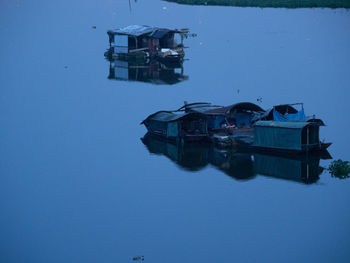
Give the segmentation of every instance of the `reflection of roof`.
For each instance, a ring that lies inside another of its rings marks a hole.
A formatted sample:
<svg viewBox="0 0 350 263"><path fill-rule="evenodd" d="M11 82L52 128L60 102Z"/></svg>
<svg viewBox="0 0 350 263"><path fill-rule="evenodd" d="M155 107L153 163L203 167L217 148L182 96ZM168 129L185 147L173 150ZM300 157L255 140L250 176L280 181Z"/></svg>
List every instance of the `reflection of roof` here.
<svg viewBox="0 0 350 263"><path fill-rule="evenodd" d="M173 30L162 28L154 27L143 25L131 25L126 27L113 30L109 30L107 33L110 35L114 35L118 34L134 36L138 37L139 36L148 34L150 36L154 38L161 38L165 36L168 32L177 33L184 33L189 31L187 29L177 30L178 29Z"/></svg>
<svg viewBox="0 0 350 263"><path fill-rule="evenodd" d="M203 117L206 116L200 113L194 112L182 114L177 114L173 112L169 111L159 111L153 114L152 114L145 119L142 123L150 119L163 122L169 122L178 120L193 116L199 117Z"/></svg>
<svg viewBox="0 0 350 263"><path fill-rule="evenodd" d="M280 122L278 121L259 121L255 123L254 126L261 127L273 127L278 128L297 129L302 129L307 126L309 125L313 125L310 122L298 121Z"/></svg>
<svg viewBox="0 0 350 263"><path fill-rule="evenodd" d="M228 113L232 110L236 110L234 109L241 110L248 110L260 112L260 111L263 112L265 111L259 106L255 104L248 102L240 102L242 103L238 103L228 106L224 107L220 107L206 111L205 113L207 114L218 115L224 115Z"/></svg>

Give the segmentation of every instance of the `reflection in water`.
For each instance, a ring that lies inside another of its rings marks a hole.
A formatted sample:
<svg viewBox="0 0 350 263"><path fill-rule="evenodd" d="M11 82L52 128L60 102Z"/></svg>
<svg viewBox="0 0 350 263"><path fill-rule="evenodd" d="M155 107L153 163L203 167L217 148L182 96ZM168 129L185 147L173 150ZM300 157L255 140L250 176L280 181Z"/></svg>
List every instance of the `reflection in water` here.
<svg viewBox="0 0 350 263"><path fill-rule="evenodd" d="M319 166L320 158L311 158L313 157L295 159L282 157L259 154L254 154L254 169L257 174L278 178L295 181L306 183L314 183L319 179L319 175L323 172L323 168Z"/></svg>
<svg viewBox="0 0 350 263"><path fill-rule="evenodd" d="M346 0L302 0L304 1L297 0L263 0L265 1L257 0L243 0L245 1L239 0L166 0L164 1L179 3L177 4L196 5L205 5L228 6L251 7L258 7L265 8L263 7L276 8L313 8L317 7L340 8L350 8L350 1Z"/></svg>
<svg viewBox="0 0 350 263"><path fill-rule="evenodd" d="M109 75L108 78L111 79L131 81L136 81L147 82L155 84L175 84L184 80L188 80L188 76L184 75L183 62L173 63L162 63L157 60L153 60L146 62L131 61L119 60L115 59L110 61Z"/></svg>
<svg viewBox="0 0 350 263"><path fill-rule="evenodd" d="M221 149L217 148L211 144L177 144L166 141L148 133L141 139L150 153L166 156L178 165L180 168L191 171L198 171L210 164L231 177L241 180L254 178L257 174L277 178L289 180L302 183L309 184L317 182L321 173L323 172L323 168L319 166L321 156L298 156L294 155L288 156L281 156L267 155L266 153L248 152L241 152L234 149ZM325 156L321 158L330 158L330 156Z"/></svg>

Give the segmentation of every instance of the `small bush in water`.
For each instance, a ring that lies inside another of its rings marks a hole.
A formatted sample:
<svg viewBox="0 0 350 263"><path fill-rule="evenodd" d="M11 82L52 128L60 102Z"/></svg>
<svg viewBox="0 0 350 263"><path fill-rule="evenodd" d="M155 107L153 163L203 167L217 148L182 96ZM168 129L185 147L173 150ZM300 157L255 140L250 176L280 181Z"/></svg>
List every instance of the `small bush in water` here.
<svg viewBox="0 0 350 263"><path fill-rule="evenodd" d="M349 175L350 171L350 162L348 161L343 161L340 159L336 160L334 160L330 165L328 169L332 177L336 177L342 179L344 179L350 177Z"/></svg>

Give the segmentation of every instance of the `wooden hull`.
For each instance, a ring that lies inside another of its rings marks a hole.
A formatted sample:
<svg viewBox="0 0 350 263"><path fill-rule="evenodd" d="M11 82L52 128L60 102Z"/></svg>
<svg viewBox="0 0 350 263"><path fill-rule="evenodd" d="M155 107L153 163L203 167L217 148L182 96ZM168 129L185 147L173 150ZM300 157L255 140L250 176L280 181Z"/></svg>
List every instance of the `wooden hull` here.
<svg viewBox="0 0 350 263"><path fill-rule="evenodd" d="M314 154L314 153L322 155L325 151L326 152L328 153L327 148L333 143L321 143L320 145L310 148L304 148L300 150L285 149L277 148L272 148L257 146L251 145L245 146L247 145L243 145L242 148L246 148L254 151L265 152L269 153L294 154L305 154L309 153Z"/></svg>

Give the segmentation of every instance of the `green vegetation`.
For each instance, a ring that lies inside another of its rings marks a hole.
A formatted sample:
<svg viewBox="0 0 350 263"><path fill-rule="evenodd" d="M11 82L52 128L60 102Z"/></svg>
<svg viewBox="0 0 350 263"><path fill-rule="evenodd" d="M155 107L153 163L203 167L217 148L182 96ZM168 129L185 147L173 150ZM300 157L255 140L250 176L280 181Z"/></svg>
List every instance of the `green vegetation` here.
<svg viewBox="0 0 350 263"><path fill-rule="evenodd" d="M349 175L350 171L350 162L348 161L343 161L339 159L340 160L334 160L330 165L328 169L332 177L336 177L342 179L344 179L350 177Z"/></svg>
<svg viewBox="0 0 350 263"><path fill-rule="evenodd" d="M258 7L265 8L263 7L278 8L312 8L316 7L327 8L350 8L350 0L166 0L164 1L179 3L177 4L198 5L208 5L227 6L250 7Z"/></svg>

